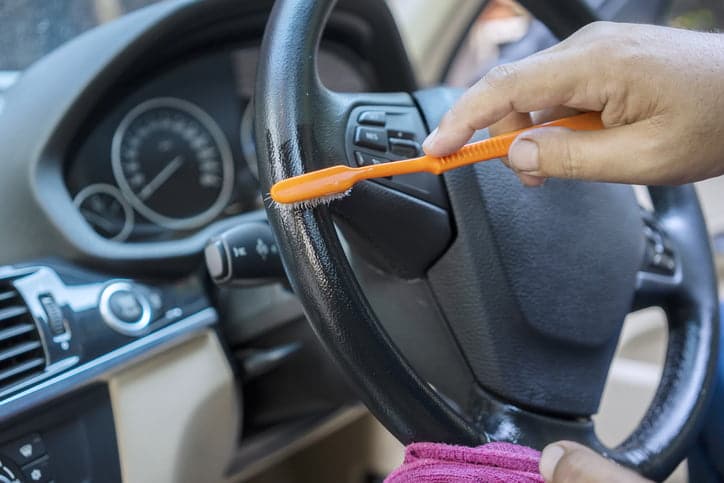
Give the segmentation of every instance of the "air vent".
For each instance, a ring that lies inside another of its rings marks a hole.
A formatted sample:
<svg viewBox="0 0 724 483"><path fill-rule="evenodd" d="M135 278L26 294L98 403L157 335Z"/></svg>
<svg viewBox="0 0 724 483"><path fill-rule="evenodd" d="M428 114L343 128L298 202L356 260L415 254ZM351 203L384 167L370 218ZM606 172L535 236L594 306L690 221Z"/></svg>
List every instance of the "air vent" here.
<svg viewBox="0 0 724 483"><path fill-rule="evenodd" d="M0 388L5 388L31 376L42 373L46 365L46 360L40 336L36 324L23 299L13 286L12 280L0 280Z"/></svg>

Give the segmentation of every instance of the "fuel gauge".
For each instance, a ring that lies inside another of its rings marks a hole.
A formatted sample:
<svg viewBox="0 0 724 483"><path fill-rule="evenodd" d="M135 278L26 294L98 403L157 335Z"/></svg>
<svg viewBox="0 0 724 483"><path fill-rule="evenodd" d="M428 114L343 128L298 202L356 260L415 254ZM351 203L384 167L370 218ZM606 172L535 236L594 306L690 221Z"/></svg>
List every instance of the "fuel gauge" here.
<svg viewBox="0 0 724 483"><path fill-rule="evenodd" d="M96 233L112 241L125 241L132 232L134 223L134 212L118 188L108 184L97 183L86 187L79 192L73 200L74 204Z"/></svg>

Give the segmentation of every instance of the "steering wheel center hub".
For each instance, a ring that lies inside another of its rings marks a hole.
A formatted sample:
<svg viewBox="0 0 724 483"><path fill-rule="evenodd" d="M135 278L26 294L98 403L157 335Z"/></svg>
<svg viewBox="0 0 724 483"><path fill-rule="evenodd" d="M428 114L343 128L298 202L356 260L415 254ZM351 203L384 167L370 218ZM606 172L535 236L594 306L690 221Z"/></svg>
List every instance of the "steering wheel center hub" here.
<svg viewBox="0 0 724 483"><path fill-rule="evenodd" d="M478 381L487 389L517 403L549 412L585 416L596 412L623 319L630 309L644 245L640 212L631 188L626 186L549 180L543 188L524 188L512 173L500 163L484 163L445 175L458 235L452 247L430 272L431 285ZM579 378L581 382L574 393L569 390L571 378Z"/></svg>

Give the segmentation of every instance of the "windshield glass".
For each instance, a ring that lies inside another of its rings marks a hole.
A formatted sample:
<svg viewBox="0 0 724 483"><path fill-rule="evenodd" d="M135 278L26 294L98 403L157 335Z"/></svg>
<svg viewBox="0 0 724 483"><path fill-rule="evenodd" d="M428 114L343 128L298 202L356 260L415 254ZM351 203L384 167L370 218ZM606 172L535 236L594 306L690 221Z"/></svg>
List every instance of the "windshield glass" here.
<svg viewBox="0 0 724 483"><path fill-rule="evenodd" d="M98 25L112 20L127 13L162 0L0 0L0 92L3 87L3 78L12 78L7 73L26 69L29 65L67 41ZM661 5L669 5L668 23L680 27L707 30L720 27L724 19L724 2L720 0L682 0L660 1ZM426 10L425 5L437 0L387 0L397 14L413 9ZM493 0L481 17L498 7L521 10L513 0ZM590 4L599 7L607 2L603 0L588 0ZM489 42L479 42L485 49L489 49ZM478 35L470 35L469 38L478 39ZM474 26L482 25L486 22L477 22Z"/></svg>
<svg viewBox="0 0 724 483"><path fill-rule="evenodd" d="M98 25L109 21L131 11L159 1L160 0L0 0L0 71L14 71L23 70L35 61L67 41Z"/></svg>

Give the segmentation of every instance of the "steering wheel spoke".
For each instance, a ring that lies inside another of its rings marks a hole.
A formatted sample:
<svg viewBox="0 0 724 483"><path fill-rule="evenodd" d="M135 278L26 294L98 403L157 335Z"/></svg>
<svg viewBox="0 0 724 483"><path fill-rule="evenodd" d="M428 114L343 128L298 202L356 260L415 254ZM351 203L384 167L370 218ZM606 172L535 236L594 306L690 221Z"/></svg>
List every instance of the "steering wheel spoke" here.
<svg viewBox="0 0 724 483"><path fill-rule="evenodd" d="M404 93L349 93L330 91L316 78L308 92L310 108L313 114L305 125L300 125L315 143L317 151L315 158L306 160L308 170L342 164L356 166L397 159L392 151L393 147L390 138L394 139L392 130L400 128L405 132L406 139L417 142L420 136L425 136L424 126L419 119L415 123L414 115L417 111L409 95Z"/></svg>
<svg viewBox="0 0 724 483"><path fill-rule="evenodd" d="M404 93L346 93L332 92L320 85L315 91L317 113L314 118L315 132L321 146L327 146L327 151L323 163L323 167L343 163L353 167L361 167L417 157L423 154L421 145L429 131L429 127L411 95ZM446 210L449 205L443 185L438 177L427 172L376 179L372 182L391 190L403 193Z"/></svg>
<svg viewBox="0 0 724 483"><path fill-rule="evenodd" d="M662 226L657 220L656 215L642 209L642 216L644 224L643 231L645 245L642 265L637 275L635 296L632 309L636 310L653 306L666 305L668 300L676 296L682 287L682 269L673 242Z"/></svg>
<svg viewBox="0 0 724 483"><path fill-rule="evenodd" d="M441 178L428 173L418 173L360 182L356 185L349 195L329 203L335 219L352 248L369 262L387 272L406 279L420 277L451 243L452 232L447 195ZM429 130L425 121L411 95L404 93L341 93L331 91L315 82L310 95L314 112L311 131L299 136L306 140L309 154L302 154L305 171L340 164L358 167L394 161L422 155L421 144Z"/></svg>

